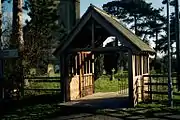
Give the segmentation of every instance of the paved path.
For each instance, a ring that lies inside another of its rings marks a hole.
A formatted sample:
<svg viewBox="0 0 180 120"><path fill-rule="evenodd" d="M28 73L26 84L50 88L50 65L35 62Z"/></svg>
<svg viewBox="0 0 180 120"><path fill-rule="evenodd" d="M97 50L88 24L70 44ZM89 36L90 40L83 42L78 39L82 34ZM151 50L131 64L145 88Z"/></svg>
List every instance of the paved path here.
<svg viewBox="0 0 180 120"><path fill-rule="evenodd" d="M128 106L128 95L123 94L119 94L119 92L108 92L102 93L104 92L98 92L100 93L95 93L95 94L84 97L77 100L72 100L74 101L64 103L60 103L60 106L64 106L79 107L86 107L99 108L103 109L101 108L112 108L110 109L119 108L127 108Z"/></svg>
<svg viewBox="0 0 180 120"><path fill-rule="evenodd" d="M166 107L161 107L163 108L157 107L156 109L148 107L144 108L133 108L129 109L127 108L128 102L128 96L126 95L118 94L118 92L110 92L108 93L97 93L93 95L87 96L78 100L64 104L65 105L61 104L59 108L63 109L63 113L59 113L59 117L58 117L51 119L47 119L50 120L125 120L123 119L130 120L172 120L170 119L176 120L180 120L180 110L175 111L170 109Z"/></svg>
<svg viewBox="0 0 180 120"><path fill-rule="evenodd" d="M180 112L172 112L160 111L158 110L151 113L151 112L146 109L148 108L134 108L132 109L107 109L102 112L87 112L86 109L82 110L76 109L77 110L72 110L76 113L72 113L68 115L64 115L56 118L50 119L47 120L126 120L161 120L180 120Z"/></svg>

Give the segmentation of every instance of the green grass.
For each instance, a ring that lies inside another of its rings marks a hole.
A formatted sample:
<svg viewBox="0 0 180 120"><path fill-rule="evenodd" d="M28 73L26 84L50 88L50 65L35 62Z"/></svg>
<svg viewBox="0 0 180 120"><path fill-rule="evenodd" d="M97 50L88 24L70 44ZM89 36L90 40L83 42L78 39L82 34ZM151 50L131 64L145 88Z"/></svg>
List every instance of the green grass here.
<svg viewBox="0 0 180 120"><path fill-rule="evenodd" d="M122 74L118 73L114 75L115 79L114 80L110 80L110 75L103 75L95 81L95 92L115 92L125 89L129 88L128 87L128 79L127 74ZM117 80L120 79L119 81Z"/></svg>
<svg viewBox="0 0 180 120"><path fill-rule="evenodd" d="M33 96L45 94L50 94L59 93L60 91L60 83L55 83L57 82L53 83L52 82L50 83L39 83L31 82L29 86L24 88L27 89L59 89L59 91L55 92L57 91L47 90L25 90L25 96L29 96L33 95Z"/></svg>
<svg viewBox="0 0 180 120"><path fill-rule="evenodd" d="M152 77L151 79L152 83L163 83L166 85L152 85L152 91L159 92L164 92L167 94L159 94L161 93L157 94L152 94L152 100L155 101L156 101L156 103L166 104L167 106L168 102L168 78L166 73L166 77ZM173 101L175 106L179 106L180 104L180 95L173 95ZM176 86L173 86L173 93L177 93L180 94L178 91ZM176 77L172 77L173 84L174 83L176 83ZM153 72L150 73L153 75L157 75L157 73ZM161 75L163 75L162 73Z"/></svg>
<svg viewBox="0 0 180 120"><path fill-rule="evenodd" d="M168 85L152 85L152 91L161 92L167 92L167 94L153 94L152 96L154 101L155 100L160 100L158 101L164 100L168 100ZM168 78L166 77L157 77L159 78L155 77L157 78L151 78L153 84L154 83L163 83L167 84L168 82ZM175 101L180 100L180 95L173 95L173 98ZM176 86L173 86L173 89L174 93L179 93L177 90ZM172 77L173 83L176 83L176 78L174 77Z"/></svg>
<svg viewBox="0 0 180 120"><path fill-rule="evenodd" d="M58 112L60 111L60 107L58 107L59 100L59 95L45 95L47 96L42 96L26 98L19 101L11 102L5 105L3 109L3 110L0 114L0 119L3 120L42 120L46 118L54 116ZM0 108L2 109L2 104Z"/></svg>
<svg viewBox="0 0 180 120"><path fill-rule="evenodd" d="M13 111L9 114L6 114L1 117L1 120L40 120L51 114L56 112L58 108L55 107L55 104L47 104L41 105L43 104L37 104L39 105L28 106L21 108L17 109Z"/></svg>
<svg viewBox="0 0 180 120"><path fill-rule="evenodd" d="M129 88L128 87L128 76L126 72L125 73L119 72L113 76L116 78L114 80L110 80L110 75L103 75L98 79L95 81L95 92L115 92L125 89ZM45 83L30 82L28 87L24 87L26 88L33 89L60 89L60 83L55 82ZM48 91L40 90L42 91L27 90L29 91L25 90L25 96L37 95L46 94L52 94L57 92L50 91L46 90ZM51 74L50 78L51 77L58 77L61 75L57 74ZM42 77L49 77L46 75L41 75L43 76L39 76ZM120 79L120 81L117 80Z"/></svg>
<svg viewBox="0 0 180 120"><path fill-rule="evenodd" d="M24 95L27 96L35 96L45 94L55 94L60 92L60 83L58 82L29 82L29 85L25 87ZM60 77L60 74L53 74L49 75L45 75L37 76L38 77ZM46 90L25 90L28 89L59 89L58 91ZM56 80L60 80L58 79L53 79Z"/></svg>

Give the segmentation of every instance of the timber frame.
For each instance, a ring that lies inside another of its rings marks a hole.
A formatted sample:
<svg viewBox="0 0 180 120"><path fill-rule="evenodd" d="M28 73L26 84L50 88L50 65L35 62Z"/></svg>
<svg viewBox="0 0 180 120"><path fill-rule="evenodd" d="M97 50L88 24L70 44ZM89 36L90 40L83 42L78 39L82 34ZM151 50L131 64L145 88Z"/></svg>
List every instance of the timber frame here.
<svg viewBox="0 0 180 120"><path fill-rule="evenodd" d="M128 69L129 91L129 105L132 107L136 105L138 100L144 98L144 93L142 93L141 97L137 97L135 91L139 91L136 89L137 80L140 80L143 75L149 73L149 54L153 54L156 52L151 48L138 37L124 26L114 17L108 14L104 11L98 8L93 5L91 5L74 28L61 43L57 49L55 50L54 55L60 59L60 64L61 86L61 96L64 102L71 100L71 83L73 78L68 76L71 72L71 68L69 69L69 65L70 57L74 55L74 58L78 58L76 57L79 56L78 64L81 66L82 63L88 55L91 55L89 64L92 68L91 73L92 71L92 78L91 76L92 81L91 86L93 84L94 64L93 62L94 58L94 54L98 53L117 52L122 51L128 53ZM114 36L116 37L115 41L116 45L112 47L102 47L102 44L108 36ZM94 93L92 86L90 94ZM83 53L86 53L85 57L81 57ZM85 74L81 71L80 67L80 74ZM79 97L84 97L79 93L76 94L80 94ZM118 42L122 43L119 47ZM81 87L78 89L81 91ZM76 69L78 69L77 66L76 64ZM81 77L78 79L82 79ZM137 83L140 84L142 83Z"/></svg>

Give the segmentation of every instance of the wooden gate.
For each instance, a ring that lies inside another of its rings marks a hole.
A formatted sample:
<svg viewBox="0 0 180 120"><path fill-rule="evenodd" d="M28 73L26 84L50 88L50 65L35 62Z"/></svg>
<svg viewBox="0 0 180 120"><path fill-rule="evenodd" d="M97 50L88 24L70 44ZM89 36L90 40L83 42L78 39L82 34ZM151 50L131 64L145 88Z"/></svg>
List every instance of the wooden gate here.
<svg viewBox="0 0 180 120"><path fill-rule="evenodd" d="M91 54L91 52L79 52L76 56L72 56L71 62L73 62L69 65L71 65L70 69L72 69L72 71L70 81L70 100L74 100L85 96L90 95L94 93L94 59L94 55Z"/></svg>
<svg viewBox="0 0 180 120"><path fill-rule="evenodd" d="M93 77L94 79L93 74L94 73L93 70L94 72L93 60L91 52L81 52L80 54L79 52L80 60L80 64L79 62L80 68L80 97L82 97L93 94L94 92L94 81Z"/></svg>

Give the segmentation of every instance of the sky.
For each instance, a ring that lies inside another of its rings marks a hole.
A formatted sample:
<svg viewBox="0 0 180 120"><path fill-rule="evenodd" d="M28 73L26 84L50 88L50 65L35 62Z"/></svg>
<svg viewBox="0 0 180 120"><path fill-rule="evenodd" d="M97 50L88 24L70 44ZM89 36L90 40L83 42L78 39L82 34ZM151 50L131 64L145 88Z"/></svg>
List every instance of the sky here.
<svg viewBox="0 0 180 120"><path fill-rule="evenodd" d="M102 8L103 4L105 4L109 1L112 1L110 0L81 0L81 9L80 7L81 11L81 15L83 15L83 14L87 9L90 4L91 3L96 6ZM153 4L151 5L157 8L161 7L165 7L167 6L162 6L162 1L164 0L147 0L145 1L150 2ZM166 13L165 9L166 10L165 8L164 13L165 14Z"/></svg>
<svg viewBox="0 0 180 120"><path fill-rule="evenodd" d="M103 4L105 4L110 1L112 0L81 0L80 3L80 12L81 16L82 16L89 6L91 4L92 4L100 8L102 8ZM153 7L158 8L163 7L165 8L163 12L162 13L162 14L166 14L166 5L162 5L162 1L164 0L145 0L150 3L151 2ZM12 13L12 2L11 4L7 4L6 2L6 9L8 13ZM27 20L25 19L30 19L27 14L24 14L23 21ZM172 7L170 11L172 12L173 11ZM180 0L179 0L179 4L180 2Z"/></svg>
<svg viewBox="0 0 180 120"><path fill-rule="evenodd" d="M110 1L112 0L81 0L80 8L81 16L82 16L85 11L86 11L88 7L91 3L96 6L100 8L102 8L103 4L105 4ZM152 6L157 7L155 8L162 7L162 3L161 5L162 0L146 0L147 2L151 2L152 4ZM12 4L6 4L6 8L7 12L11 12L12 10ZM26 15L24 15L24 18L28 18L28 16ZM166 14L166 8L164 11L164 14ZM163 7L167 8L166 7L165 4ZM179 1L180 3L180 0Z"/></svg>

